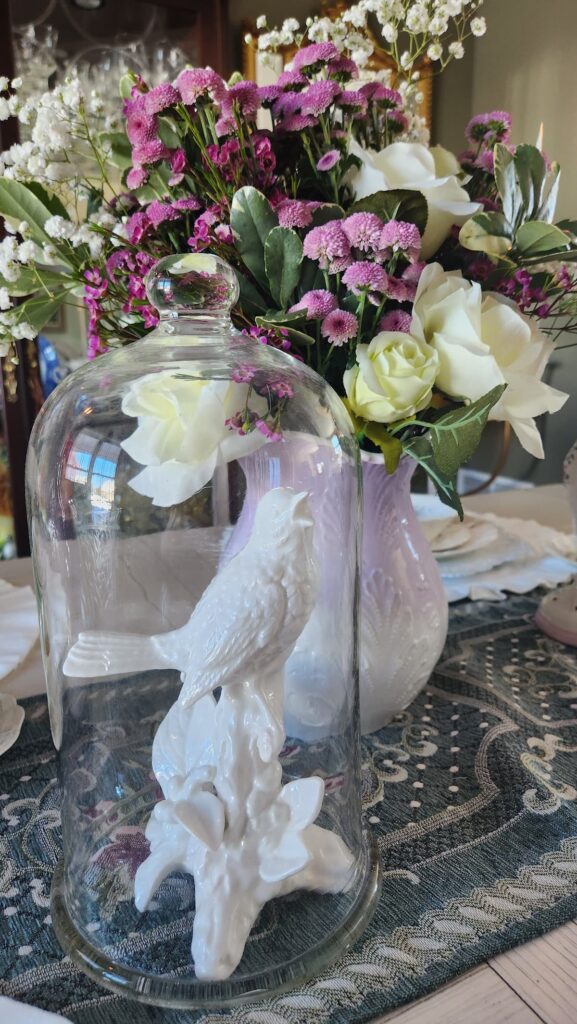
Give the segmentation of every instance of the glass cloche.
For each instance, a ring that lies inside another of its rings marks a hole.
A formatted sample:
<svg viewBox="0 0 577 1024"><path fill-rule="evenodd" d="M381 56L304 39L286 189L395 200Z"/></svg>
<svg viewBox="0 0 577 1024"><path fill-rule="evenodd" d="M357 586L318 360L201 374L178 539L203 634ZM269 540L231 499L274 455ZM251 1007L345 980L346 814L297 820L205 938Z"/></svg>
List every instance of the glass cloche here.
<svg viewBox="0 0 577 1024"><path fill-rule="evenodd" d="M299 360L234 329L228 315L238 298L237 276L221 259L205 254L167 257L150 272L146 291L160 315L159 326L142 341L98 359L72 374L47 401L34 427L27 468L29 518L52 729L61 760L63 852L53 885L53 925L66 952L101 983L141 999L172 1006L221 1005L262 994L312 975L355 940L366 923L377 895L377 859L361 823L357 658L357 542L359 530L358 451L346 412L331 388Z"/></svg>

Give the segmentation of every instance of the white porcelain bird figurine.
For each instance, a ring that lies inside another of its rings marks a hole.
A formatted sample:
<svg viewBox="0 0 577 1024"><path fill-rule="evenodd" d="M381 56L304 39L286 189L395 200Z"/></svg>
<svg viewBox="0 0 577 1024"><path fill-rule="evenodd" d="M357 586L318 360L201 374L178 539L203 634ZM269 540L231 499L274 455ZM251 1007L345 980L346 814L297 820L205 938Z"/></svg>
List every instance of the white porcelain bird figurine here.
<svg viewBox="0 0 577 1024"><path fill-rule="evenodd" d="M150 637L134 634L82 632L68 653L63 670L68 677L91 678L169 668L181 670L183 685L180 697L181 706L189 707L202 697L218 688L276 674L289 656L314 606L317 586L316 569L312 554L312 521L306 495L289 488L273 488L262 498L256 511L252 534L244 549L221 570L206 589L187 623L178 629Z"/></svg>
<svg viewBox="0 0 577 1024"><path fill-rule="evenodd" d="M315 825L325 798L324 780L317 776L298 778L284 785L280 756L285 740L283 709L285 666L314 609L317 592L317 571L313 551L313 523L306 494L282 487L271 490L259 500L249 541L214 578L202 596L188 622L182 628L154 637L97 633L82 633L65 660L64 672L77 677L112 675L165 667L181 669L183 690L157 729L152 748L152 768L165 797L153 807L145 832L151 850L136 872L133 891L137 908L144 913L163 880L175 870L194 876L195 913L191 950L197 978L207 980L228 978L240 962L251 930L266 901L301 888L336 894L351 886L356 860L337 831ZM211 691L221 688L218 702Z"/></svg>

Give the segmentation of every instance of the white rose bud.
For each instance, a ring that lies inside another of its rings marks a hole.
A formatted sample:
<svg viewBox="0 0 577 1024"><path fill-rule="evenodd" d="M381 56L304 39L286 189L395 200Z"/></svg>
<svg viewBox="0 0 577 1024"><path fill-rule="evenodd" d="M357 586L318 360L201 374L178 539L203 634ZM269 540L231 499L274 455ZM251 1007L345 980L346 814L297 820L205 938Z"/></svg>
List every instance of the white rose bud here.
<svg viewBox="0 0 577 1024"><path fill-rule="evenodd" d="M406 333L383 331L374 337L369 345L358 345L356 351L358 364L344 373L344 387L353 412L367 420L382 423L391 423L412 415L426 407L430 401L433 387L439 368L438 356L430 345Z"/></svg>

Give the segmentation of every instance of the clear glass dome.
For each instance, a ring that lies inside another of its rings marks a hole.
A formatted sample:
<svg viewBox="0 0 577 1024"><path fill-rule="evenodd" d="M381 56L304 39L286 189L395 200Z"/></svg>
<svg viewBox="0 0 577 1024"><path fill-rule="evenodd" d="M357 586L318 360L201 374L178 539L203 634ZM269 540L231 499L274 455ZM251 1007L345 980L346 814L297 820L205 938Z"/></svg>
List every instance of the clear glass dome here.
<svg viewBox="0 0 577 1024"><path fill-rule="evenodd" d="M159 327L143 340L77 370L48 399L34 427L27 467L29 517L53 737L61 755L63 853L53 887L53 923L65 951L101 983L149 1002L177 1006L217 1005L257 996L311 975L355 940L370 915L377 893L378 861L361 823L357 657L357 567L360 502L358 454L350 423L339 399L320 377L295 358L234 330L228 315L239 294L234 271L213 255L163 259L149 274L147 294L160 313Z"/></svg>

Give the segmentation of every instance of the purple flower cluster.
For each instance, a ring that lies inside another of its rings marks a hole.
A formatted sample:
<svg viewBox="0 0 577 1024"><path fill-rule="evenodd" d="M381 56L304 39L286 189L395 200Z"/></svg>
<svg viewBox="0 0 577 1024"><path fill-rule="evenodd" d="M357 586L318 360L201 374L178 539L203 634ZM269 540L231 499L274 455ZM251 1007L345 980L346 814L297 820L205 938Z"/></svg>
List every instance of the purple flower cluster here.
<svg viewBox="0 0 577 1024"><path fill-rule="evenodd" d="M465 135L471 147L460 154L459 159L462 166L468 171L480 170L492 176L494 172L494 147L498 143L507 145L510 139L512 124L511 115L504 111L494 111L489 113L476 115L470 120L465 130Z"/></svg>
<svg viewBox="0 0 577 1024"><path fill-rule="evenodd" d="M481 145L486 148L493 148L496 143L507 143L510 137L512 125L512 119L510 113L503 111L492 111L492 112L476 115L470 120L465 130L465 136L471 145Z"/></svg>
<svg viewBox="0 0 577 1024"><path fill-rule="evenodd" d="M417 227L412 223L394 220L385 223L375 214L368 212L358 212L343 219L330 221L309 231L304 240L304 255L318 262L321 268L332 274L344 271L353 265L396 263L399 258L410 264L416 262L420 253L421 237ZM353 287L354 273L344 280ZM372 279L376 281L378 276L375 270Z"/></svg>
<svg viewBox="0 0 577 1024"><path fill-rule="evenodd" d="M185 198L177 199L170 202L164 202L160 200L153 200L147 207L138 210L130 216L127 222L127 234L129 242L133 245L138 245L151 229L157 230L164 222L179 220L188 214L201 210L201 203L196 197L190 196Z"/></svg>
<svg viewBox="0 0 577 1024"><path fill-rule="evenodd" d="M89 313L88 332L88 358L93 359L97 356L107 351L108 346L101 336L100 331L100 322L104 315L102 301L106 295L109 285L108 281L102 276L98 268L85 270L84 277L87 283L84 288L84 304Z"/></svg>
<svg viewBox="0 0 577 1024"><path fill-rule="evenodd" d="M550 303L546 301L548 296L540 284L536 284L533 276L529 270L520 268L510 277L505 278L496 285L496 290L502 294L514 300L524 312L529 312L539 318L546 318L550 312Z"/></svg>

